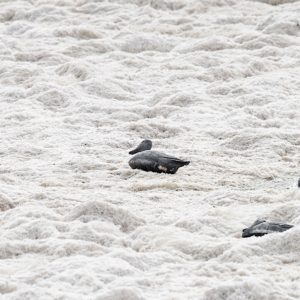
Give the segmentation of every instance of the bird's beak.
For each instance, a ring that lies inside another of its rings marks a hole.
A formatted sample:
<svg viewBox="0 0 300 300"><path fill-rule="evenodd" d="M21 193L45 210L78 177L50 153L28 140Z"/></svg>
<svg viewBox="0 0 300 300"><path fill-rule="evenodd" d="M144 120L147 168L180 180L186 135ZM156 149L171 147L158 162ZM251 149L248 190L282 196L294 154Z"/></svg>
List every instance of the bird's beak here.
<svg viewBox="0 0 300 300"><path fill-rule="evenodd" d="M132 155L137 153L140 152L139 145L138 147L130 151L129 154Z"/></svg>

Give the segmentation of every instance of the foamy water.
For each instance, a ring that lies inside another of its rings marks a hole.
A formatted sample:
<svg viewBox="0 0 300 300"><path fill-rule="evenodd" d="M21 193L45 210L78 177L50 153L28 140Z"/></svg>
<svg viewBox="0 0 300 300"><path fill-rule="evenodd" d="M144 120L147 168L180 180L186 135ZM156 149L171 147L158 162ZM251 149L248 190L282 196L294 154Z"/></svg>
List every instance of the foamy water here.
<svg viewBox="0 0 300 300"><path fill-rule="evenodd" d="M0 178L0 299L11 299L176 300L186 299L221 300L285 300L300 299L300 193L296 186L299 175L300 143L300 1L284 0L247 1L243 0L116 0L7 1L0 1L0 107L1 111ZM191 161L190 165L182 168L174 175L149 173L130 169L128 152L144 138L152 139L154 149ZM288 231L257 238L241 239L241 232L259 217L297 225Z"/></svg>

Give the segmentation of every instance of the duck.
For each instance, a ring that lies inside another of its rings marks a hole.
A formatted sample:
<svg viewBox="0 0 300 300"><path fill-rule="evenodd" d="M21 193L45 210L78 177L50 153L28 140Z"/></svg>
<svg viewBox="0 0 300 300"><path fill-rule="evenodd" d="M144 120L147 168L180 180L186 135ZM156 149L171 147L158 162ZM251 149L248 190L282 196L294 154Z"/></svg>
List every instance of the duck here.
<svg viewBox="0 0 300 300"><path fill-rule="evenodd" d="M152 141L147 139L141 142L137 147L129 152L130 155L134 155L129 161L129 166L133 169L139 169L147 172L152 171L150 172L162 173L175 174L179 168L184 166L189 165L190 161L180 159L166 154L161 152L151 150L152 148Z"/></svg>
<svg viewBox="0 0 300 300"><path fill-rule="evenodd" d="M281 223L270 222L266 220L262 219L257 219L250 227L243 229L242 237L245 238L253 236L262 236L270 233L277 232L282 232L287 230L293 227L293 225L292 225Z"/></svg>

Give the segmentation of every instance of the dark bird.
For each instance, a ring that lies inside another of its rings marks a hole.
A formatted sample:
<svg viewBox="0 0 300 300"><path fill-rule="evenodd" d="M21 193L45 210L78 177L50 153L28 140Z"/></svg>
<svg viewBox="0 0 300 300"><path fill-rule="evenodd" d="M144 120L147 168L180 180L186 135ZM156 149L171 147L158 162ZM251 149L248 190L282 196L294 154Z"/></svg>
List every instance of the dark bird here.
<svg viewBox="0 0 300 300"><path fill-rule="evenodd" d="M143 140L138 146L138 147L128 153L132 155L135 154L129 161L129 164L132 169L140 169L146 171L150 171L160 173L166 173L175 174L179 168L190 163L190 161L185 161L169 155L159 152L151 150L152 146L152 142L149 140Z"/></svg>
<svg viewBox="0 0 300 300"><path fill-rule="evenodd" d="M249 227L245 229L243 229L242 237L245 238L253 236L263 236L263 235L275 232L282 232L287 230L293 227L293 225L290 225L282 223L274 223L266 221L267 220L258 219Z"/></svg>

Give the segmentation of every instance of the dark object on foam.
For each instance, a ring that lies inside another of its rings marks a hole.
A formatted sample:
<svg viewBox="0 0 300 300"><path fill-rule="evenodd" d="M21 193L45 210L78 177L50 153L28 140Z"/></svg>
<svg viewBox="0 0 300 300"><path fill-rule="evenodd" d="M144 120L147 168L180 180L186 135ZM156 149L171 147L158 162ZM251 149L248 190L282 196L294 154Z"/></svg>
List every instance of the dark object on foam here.
<svg viewBox="0 0 300 300"><path fill-rule="evenodd" d="M133 158L129 160L129 164L132 169L140 169L144 171L150 171L160 173L164 173L175 174L179 168L190 163L190 161L185 161L169 155L159 152L151 150L152 146L152 142L149 140L143 140L138 146L138 147L128 153L131 154L136 154Z"/></svg>
<svg viewBox="0 0 300 300"><path fill-rule="evenodd" d="M293 227L293 225L290 225L282 223L276 223L265 221L267 220L258 219L249 227L245 229L243 229L242 237L245 238L253 236L263 236L263 235L275 232L282 232L287 230Z"/></svg>

